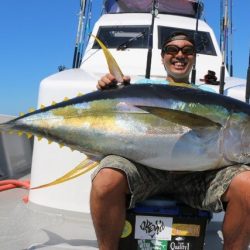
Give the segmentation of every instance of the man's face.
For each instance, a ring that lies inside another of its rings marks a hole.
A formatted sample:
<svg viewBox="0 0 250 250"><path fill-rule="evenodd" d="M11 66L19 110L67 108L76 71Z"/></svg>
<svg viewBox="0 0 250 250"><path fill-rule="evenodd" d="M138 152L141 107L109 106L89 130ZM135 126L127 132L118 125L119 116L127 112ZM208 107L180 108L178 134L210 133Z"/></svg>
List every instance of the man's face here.
<svg viewBox="0 0 250 250"><path fill-rule="evenodd" d="M169 48L165 49L165 53L162 56L162 61L168 74L168 77L172 78L172 80L178 81L187 80L189 77L190 72L194 63L195 57L193 52L192 54L193 45L192 43L186 40L173 40L164 46ZM183 48L183 51L179 50Z"/></svg>

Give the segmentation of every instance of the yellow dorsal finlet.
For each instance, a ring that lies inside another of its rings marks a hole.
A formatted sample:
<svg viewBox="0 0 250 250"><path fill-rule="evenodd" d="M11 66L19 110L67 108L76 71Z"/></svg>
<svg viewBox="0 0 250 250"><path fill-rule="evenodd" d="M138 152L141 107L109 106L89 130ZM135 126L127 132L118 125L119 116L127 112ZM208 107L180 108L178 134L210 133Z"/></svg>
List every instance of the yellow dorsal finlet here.
<svg viewBox="0 0 250 250"><path fill-rule="evenodd" d="M83 93L79 92L77 95L78 97L83 96Z"/></svg>
<svg viewBox="0 0 250 250"><path fill-rule="evenodd" d="M30 112L34 112L36 110L34 108L30 108L29 111Z"/></svg>
<svg viewBox="0 0 250 250"><path fill-rule="evenodd" d="M43 138L44 137L38 136L37 137L38 141L41 141Z"/></svg>

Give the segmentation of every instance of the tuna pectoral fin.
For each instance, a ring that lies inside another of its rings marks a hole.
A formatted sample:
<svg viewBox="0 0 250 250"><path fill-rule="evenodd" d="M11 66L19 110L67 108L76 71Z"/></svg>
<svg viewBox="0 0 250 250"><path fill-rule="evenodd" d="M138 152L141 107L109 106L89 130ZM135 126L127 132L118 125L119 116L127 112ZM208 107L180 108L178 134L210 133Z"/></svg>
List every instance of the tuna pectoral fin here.
<svg viewBox="0 0 250 250"><path fill-rule="evenodd" d="M154 107L148 106L144 106L136 105L136 107L148 112L161 118L180 125L192 128L203 127L207 127L212 126L221 127L221 125L205 117L204 117L194 114L178 110L169 109L165 108Z"/></svg>
<svg viewBox="0 0 250 250"><path fill-rule="evenodd" d="M73 169L61 177L49 183L41 185L36 187L30 188L31 190L33 189L37 189L41 188L48 187L62 183L68 181L77 177L89 171L95 167L100 163L98 162L87 158L78 165Z"/></svg>

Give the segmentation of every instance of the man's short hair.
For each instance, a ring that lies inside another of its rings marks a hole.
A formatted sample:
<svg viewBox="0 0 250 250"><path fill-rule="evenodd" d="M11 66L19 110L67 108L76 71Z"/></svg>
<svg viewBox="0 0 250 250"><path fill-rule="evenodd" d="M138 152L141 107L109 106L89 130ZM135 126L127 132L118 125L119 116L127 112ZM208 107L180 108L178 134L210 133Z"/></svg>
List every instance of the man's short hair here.
<svg viewBox="0 0 250 250"><path fill-rule="evenodd" d="M171 33L169 37L168 36L164 42L163 42L162 46L162 50L161 54L163 57L164 53L163 48L169 43L172 41L179 40L185 40L190 42L195 48L195 40L187 33L183 31L176 31L172 33Z"/></svg>

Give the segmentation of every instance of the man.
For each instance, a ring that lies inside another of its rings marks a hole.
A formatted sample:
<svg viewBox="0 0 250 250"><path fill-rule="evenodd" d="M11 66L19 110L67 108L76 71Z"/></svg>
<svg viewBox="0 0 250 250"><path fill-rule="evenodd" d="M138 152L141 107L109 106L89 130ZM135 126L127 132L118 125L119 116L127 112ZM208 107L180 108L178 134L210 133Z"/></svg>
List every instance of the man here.
<svg viewBox="0 0 250 250"><path fill-rule="evenodd" d="M125 220L126 209L134 206L136 202L144 200L149 197L156 194L171 194L171 196L193 207L218 212L223 211L225 203L227 207L223 224L224 250L245 250L250 242L250 171L250 167L243 165L232 166L222 169L209 171L184 173L178 172L171 172L154 169L133 163L128 160L118 156L111 155L102 160L99 167L93 175L93 179L90 202L92 217L97 237L100 250L114 250L118 248L119 239L122 232ZM161 55L163 64L167 72L166 82L189 83L189 75L195 59L195 45L193 40L184 33L178 32L168 38L163 45ZM117 81L111 74L107 74L98 81L97 89L102 89L116 85ZM129 84L130 78L124 76L124 84Z"/></svg>

